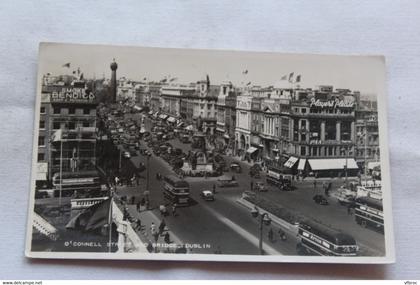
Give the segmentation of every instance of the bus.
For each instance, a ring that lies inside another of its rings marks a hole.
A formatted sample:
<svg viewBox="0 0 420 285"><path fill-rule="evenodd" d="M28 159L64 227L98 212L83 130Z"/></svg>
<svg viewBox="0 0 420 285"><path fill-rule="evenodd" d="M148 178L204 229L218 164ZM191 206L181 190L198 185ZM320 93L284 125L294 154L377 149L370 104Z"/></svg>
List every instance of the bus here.
<svg viewBox="0 0 420 285"><path fill-rule="evenodd" d="M55 189L55 196L58 196L60 191L62 196L71 196L76 194L82 197L87 197L92 196L99 195L101 191L101 186L100 177L98 171L95 170L91 171L69 172L62 172L62 178L60 178L60 172L54 174L52 179L52 183Z"/></svg>
<svg viewBox="0 0 420 285"><path fill-rule="evenodd" d="M292 183L293 177L291 174L287 174L282 171L282 170L277 168L269 167L267 172L266 179L267 184L269 184L274 185L278 187L282 190L288 191L293 190Z"/></svg>
<svg viewBox="0 0 420 285"><path fill-rule="evenodd" d="M358 252L359 248L355 240L352 236L318 223L309 221L299 223L298 236L299 241L296 248L299 255L310 255L333 256L356 256Z"/></svg>
<svg viewBox="0 0 420 285"><path fill-rule="evenodd" d="M355 212L355 221L363 227L368 227L376 230L382 233L384 232L384 226L383 211L382 200L377 199L370 197L361 197L356 199Z"/></svg>
<svg viewBox="0 0 420 285"><path fill-rule="evenodd" d="M181 179L174 175L169 175L164 177L163 182L164 180L164 196L167 201L177 207L182 206L188 206L190 201L189 195L190 193L190 188L189 183Z"/></svg>

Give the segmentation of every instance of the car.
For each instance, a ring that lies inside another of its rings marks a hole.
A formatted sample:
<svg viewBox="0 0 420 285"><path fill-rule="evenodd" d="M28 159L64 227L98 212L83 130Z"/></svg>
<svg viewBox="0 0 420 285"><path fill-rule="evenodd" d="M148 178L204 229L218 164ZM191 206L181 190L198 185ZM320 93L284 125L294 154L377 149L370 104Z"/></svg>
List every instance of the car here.
<svg viewBox="0 0 420 285"><path fill-rule="evenodd" d="M239 185L238 182L234 177L230 178L226 178L222 177L217 180L217 183L219 187L237 187Z"/></svg>
<svg viewBox="0 0 420 285"><path fill-rule="evenodd" d="M136 150L130 150L129 152L131 156L137 156L138 155Z"/></svg>
<svg viewBox="0 0 420 285"><path fill-rule="evenodd" d="M323 195L318 194L314 196L313 199L315 202L316 203L322 205L327 205L329 204L328 201Z"/></svg>
<svg viewBox="0 0 420 285"><path fill-rule="evenodd" d="M257 181L256 183L255 181L254 188L255 190L260 192L264 192L268 191L268 189L262 181Z"/></svg>
<svg viewBox="0 0 420 285"><path fill-rule="evenodd" d="M237 173L241 173L242 171L242 170L241 166L237 163L231 163L230 165L230 169L235 172Z"/></svg>
<svg viewBox="0 0 420 285"><path fill-rule="evenodd" d="M126 151L124 151L123 156L126 158L131 158L131 156L130 152Z"/></svg>
<svg viewBox="0 0 420 285"><path fill-rule="evenodd" d="M214 195L212 192L212 191L207 190L203 190L200 194L200 196L201 196L203 200L208 201L213 201L215 200Z"/></svg>

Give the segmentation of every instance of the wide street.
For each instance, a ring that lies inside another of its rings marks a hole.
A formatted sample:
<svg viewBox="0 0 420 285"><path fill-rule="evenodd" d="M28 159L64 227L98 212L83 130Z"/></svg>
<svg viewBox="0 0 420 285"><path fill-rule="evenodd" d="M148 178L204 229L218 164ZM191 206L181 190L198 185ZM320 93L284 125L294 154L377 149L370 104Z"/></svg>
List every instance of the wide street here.
<svg viewBox="0 0 420 285"><path fill-rule="evenodd" d="M199 195L202 190L211 190L218 178L201 178L185 177L190 184L191 197L194 201L191 206L177 209L178 216L174 217L170 216L165 218L167 226L185 243L203 245L202 248L193 249L192 252L199 253L212 253L217 250L227 254L259 254L258 245L259 227L257 219L252 217L249 210L237 202L243 191L249 190L252 179L248 174L250 165L244 162L240 162L229 156L224 157L228 164L232 161L240 163L243 169L242 173L235 175L239 183L239 187L229 188L217 188L216 200L212 202L202 200ZM283 192L269 186L269 191L261 194L264 198L274 201L280 205L297 212L304 216L313 218L333 227L349 233L354 237L361 248L361 255L377 255L384 251L384 242L383 235L369 229L361 228L354 220L354 216L349 216L346 207L340 206L333 198L329 198L330 205L324 206L315 204L312 199L313 195L321 191L321 181L314 190L313 181L294 181L297 191ZM162 182L156 179L156 173L161 173L162 175L173 174L170 166L161 158L154 155L150 156L149 165L144 155L130 157L132 164L137 165L141 162L145 163L147 170L141 174L145 177L150 170L150 191L151 205L156 207L164 203ZM296 254L296 237L289 232L287 241L282 241L277 237L278 227L272 223L271 226L264 226L264 250L269 254L283 254L292 255ZM140 196L146 188L146 179L142 179L140 186L125 190L119 194ZM181 143L177 138L169 141L174 147L181 148L185 153L190 149L190 145ZM268 240L268 227L272 227L276 237L273 243ZM332 179L333 190L344 183L344 179ZM150 131L152 126L150 121L146 120L146 129ZM141 141L142 148L146 148L145 142ZM154 210L155 214L159 215L158 210ZM260 180L266 181L263 175ZM224 175L232 175L232 172Z"/></svg>

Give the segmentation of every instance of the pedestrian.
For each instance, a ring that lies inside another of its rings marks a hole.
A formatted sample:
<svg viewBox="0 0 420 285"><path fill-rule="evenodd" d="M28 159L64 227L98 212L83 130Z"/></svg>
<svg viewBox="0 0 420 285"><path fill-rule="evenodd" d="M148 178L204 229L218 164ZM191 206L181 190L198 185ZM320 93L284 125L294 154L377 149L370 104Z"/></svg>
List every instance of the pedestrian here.
<svg viewBox="0 0 420 285"><path fill-rule="evenodd" d="M170 240L170 236L169 232L166 232L164 236L164 239L165 243L169 244L171 241Z"/></svg>
<svg viewBox="0 0 420 285"><path fill-rule="evenodd" d="M155 222L152 222L150 227L150 231L153 236L156 232L156 227L154 223Z"/></svg>
<svg viewBox="0 0 420 285"><path fill-rule="evenodd" d="M163 235L161 234L163 233L166 226L165 220L163 218L159 226L159 235Z"/></svg>
<svg viewBox="0 0 420 285"><path fill-rule="evenodd" d="M347 214L351 216L352 214L352 208L350 203L347 208Z"/></svg>
<svg viewBox="0 0 420 285"><path fill-rule="evenodd" d="M138 174L136 174L136 183L138 187L140 184L140 178Z"/></svg>
<svg viewBox="0 0 420 285"><path fill-rule="evenodd" d="M314 187L315 190L317 186L317 184L316 179L314 177L314 183L313 181Z"/></svg>
<svg viewBox="0 0 420 285"><path fill-rule="evenodd" d="M136 222L136 228L137 230L141 230L142 228L141 220L139 219L137 219Z"/></svg>
<svg viewBox="0 0 420 285"><path fill-rule="evenodd" d="M120 181L118 177L119 176L115 176L115 184L116 186L119 185L119 181Z"/></svg>
<svg viewBox="0 0 420 285"><path fill-rule="evenodd" d="M250 186L250 190L253 191L254 189L253 185L254 187L253 183L254 184L252 180L251 179Z"/></svg>
<svg viewBox="0 0 420 285"><path fill-rule="evenodd" d="M217 185L213 184L213 194L216 194L216 186Z"/></svg>
<svg viewBox="0 0 420 285"><path fill-rule="evenodd" d="M140 212L140 204L142 203L138 202L137 201L136 208L137 212Z"/></svg>
<svg viewBox="0 0 420 285"><path fill-rule="evenodd" d="M176 207L174 203L172 206L172 214L175 218L176 214Z"/></svg>

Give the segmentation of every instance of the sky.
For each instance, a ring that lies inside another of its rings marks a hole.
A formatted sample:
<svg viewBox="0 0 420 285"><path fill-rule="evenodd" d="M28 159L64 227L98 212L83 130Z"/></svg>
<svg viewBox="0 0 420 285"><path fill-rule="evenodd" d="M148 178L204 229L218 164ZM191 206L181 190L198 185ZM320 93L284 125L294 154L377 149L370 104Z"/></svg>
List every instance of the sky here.
<svg viewBox="0 0 420 285"><path fill-rule="evenodd" d="M230 81L235 85L240 86L249 82L253 85L265 86L278 85L291 86L287 82L280 79L285 75L289 76L293 72L295 77L301 75L300 87L307 88L314 88L319 85L332 85L336 88L345 88L359 91L363 94L382 96L385 91L385 61L383 57L377 56L352 56L293 54L265 52L254 52L211 50L154 48L113 46L42 43L40 47L39 60L39 77L49 72L53 75L70 74L79 67L86 78L111 78L110 64L114 58L118 64L117 78L124 77L133 80L139 81L146 77L148 81L158 81L167 76L178 78L176 82L186 84L204 79L208 73L212 84L219 84L226 81ZM62 67L66 63L70 63L70 68Z"/></svg>

